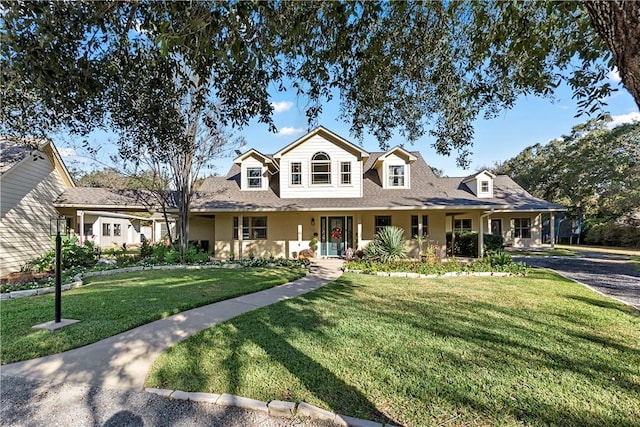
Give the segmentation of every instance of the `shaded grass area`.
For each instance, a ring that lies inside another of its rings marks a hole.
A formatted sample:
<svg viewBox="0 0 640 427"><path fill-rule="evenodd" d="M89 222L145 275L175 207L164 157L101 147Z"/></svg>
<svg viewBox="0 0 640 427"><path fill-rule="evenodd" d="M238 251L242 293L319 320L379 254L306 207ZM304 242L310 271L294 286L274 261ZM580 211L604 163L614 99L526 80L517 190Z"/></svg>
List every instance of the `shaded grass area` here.
<svg viewBox="0 0 640 427"><path fill-rule="evenodd" d="M54 319L54 294L2 301L0 313L0 343L2 364L53 354L92 343L158 319L164 318L185 310L265 289L297 279L305 274L304 269L276 268L242 268L244 269L155 270L93 277L85 279L86 286L62 293L62 317L82 321L57 331L35 330L31 327Z"/></svg>
<svg viewBox="0 0 640 427"><path fill-rule="evenodd" d="M304 401L346 415L409 426L436 425L574 425L578 426L637 425L640 418L640 318L627 307L547 271L535 270L530 277L488 278L448 278L424 280L345 274L339 280L315 292L248 313L204 331L169 349L156 361L146 384L151 387L233 394L264 400Z"/></svg>

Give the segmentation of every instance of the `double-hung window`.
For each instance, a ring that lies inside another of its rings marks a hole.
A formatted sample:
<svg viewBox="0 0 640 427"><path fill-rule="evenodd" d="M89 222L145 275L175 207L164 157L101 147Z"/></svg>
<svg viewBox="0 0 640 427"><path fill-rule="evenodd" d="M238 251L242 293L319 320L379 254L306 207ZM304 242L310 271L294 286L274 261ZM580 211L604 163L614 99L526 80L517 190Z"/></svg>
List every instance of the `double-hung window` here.
<svg viewBox="0 0 640 427"><path fill-rule="evenodd" d="M331 166L330 157L325 152L320 152L313 155L311 162L311 184L331 184Z"/></svg>
<svg viewBox="0 0 640 427"><path fill-rule="evenodd" d="M388 187L405 187L405 165L390 165L388 168Z"/></svg>
<svg viewBox="0 0 640 427"><path fill-rule="evenodd" d="M294 186L302 185L302 167L300 162L292 162L291 165L291 185Z"/></svg>
<svg viewBox="0 0 640 427"><path fill-rule="evenodd" d="M242 236L243 240L267 240L267 216L244 216L242 222ZM239 221L238 217L233 217L233 238L238 240L239 233L238 231Z"/></svg>
<svg viewBox="0 0 640 427"><path fill-rule="evenodd" d="M110 236L111 234L111 224L107 223L103 223L102 226L102 236Z"/></svg>
<svg viewBox="0 0 640 427"><path fill-rule="evenodd" d="M419 220L421 218L417 215L411 215L411 238L415 238L420 235L419 228ZM422 215L421 221L422 223L422 233L421 237L424 237L428 235L428 215Z"/></svg>
<svg viewBox="0 0 640 427"><path fill-rule="evenodd" d="M375 233L377 233L381 231L384 227L391 226L391 216L375 216Z"/></svg>
<svg viewBox="0 0 640 427"><path fill-rule="evenodd" d="M262 188L262 169L259 167L252 167L247 169L247 182L248 188L254 189L258 189Z"/></svg>
<svg viewBox="0 0 640 427"><path fill-rule="evenodd" d="M470 219L456 219L454 222L454 231L459 232L465 232L472 231L472 220Z"/></svg>
<svg viewBox="0 0 640 427"><path fill-rule="evenodd" d="M531 238L531 218L514 218L514 238Z"/></svg>
<svg viewBox="0 0 640 427"><path fill-rule="evenodd" d="M481 192L484 193L489 193L489 181L481 181Z"/></svg>
<svg viewBox="0 0 640 427"><path fill-rule="evenodd" d="M121 224L114 224L113 235L116 236L121 236Z"/></svg>
<svg viewBox="0 0 640 427"><path fill-rule="evenodd" d="M340 165L340 184L344 185L348 185L352 183L351 174L351 162L341 162Z"/></svg>

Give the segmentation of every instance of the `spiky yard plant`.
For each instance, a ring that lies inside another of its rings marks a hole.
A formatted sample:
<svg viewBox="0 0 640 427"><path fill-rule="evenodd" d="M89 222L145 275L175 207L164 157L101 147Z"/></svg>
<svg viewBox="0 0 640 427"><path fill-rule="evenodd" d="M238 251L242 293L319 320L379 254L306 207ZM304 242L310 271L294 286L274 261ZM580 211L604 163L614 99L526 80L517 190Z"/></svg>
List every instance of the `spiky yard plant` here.
<svg viewBox="0 0 640 427"><path fill-rule="evenodd" d="M387 263L397 261L407 257L406 243L404 236L404 230L398 227L392 226L388 226L381 229L374 237L374 239L364 250L366 258Z"/></svg>

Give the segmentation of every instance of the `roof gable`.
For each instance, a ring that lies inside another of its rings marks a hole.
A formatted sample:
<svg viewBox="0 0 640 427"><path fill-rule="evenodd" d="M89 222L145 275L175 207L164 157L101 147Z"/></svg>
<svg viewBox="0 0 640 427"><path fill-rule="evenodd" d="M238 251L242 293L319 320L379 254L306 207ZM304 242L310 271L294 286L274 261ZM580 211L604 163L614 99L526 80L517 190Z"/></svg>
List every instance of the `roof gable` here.
<svg viewBox="0 0 640 427"><path fill-rule="evenodd" d="M15 167L28 159L37 160L44 160L41 153L44 153L67 187L75 187L75 184L58 151L52 141L48 140L31 140L25 139L20 142L12 139L0 139L0 174L4 175L9 172Z"/></svg>
<svg viewBox="0 0 640 427"><path fill-rule="evenodd" d="M341 146L348 151L356 155L361 159L367 158L369 157L369 153L322 126L318 126L318 127L285 147L272 156L278 161L283 155L317 135L337 145Z"/></svg>

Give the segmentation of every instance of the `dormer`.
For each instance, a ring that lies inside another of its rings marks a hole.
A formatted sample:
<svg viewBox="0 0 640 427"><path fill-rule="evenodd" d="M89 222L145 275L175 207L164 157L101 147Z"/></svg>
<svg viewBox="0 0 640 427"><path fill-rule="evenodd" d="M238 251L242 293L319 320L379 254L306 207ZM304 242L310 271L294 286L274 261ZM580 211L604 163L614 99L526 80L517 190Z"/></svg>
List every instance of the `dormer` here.
<svg viewBox="0 0 640 427"><path fill-rule="evenodd" d="M252 149L234 159L234 163L239 165L241 170L240 185L242 191L264 191L268 189L270 176L278 169L273 160L254 149Z"/></svg>
<svg viewBox="0 0 640 427"><path fill-rule="evenodd" d="M377 170L383 189L407 189L411 188L411 184L410 179L411 175L410 171L411 165L417 160L416 156L399 146L396 146L380 156L379 156L373 167Z"/></svg>
<svg viewBox="0 0 640 427"><path fill-rule="evenodd" d="M494 196L493 186L495 175L491 173L486 170L480 172L467 178L463 181L474 195L475 195L479 198L493 198Z"/></svg>
<svg viewBox="0 0 640 427"><path fill-rule="evenodd" d="M285 147L273 155L273 159L278 165L280 172L280 198L350 198L363 196L363 167L369 153L325 128L320 126Z"/></svg>

